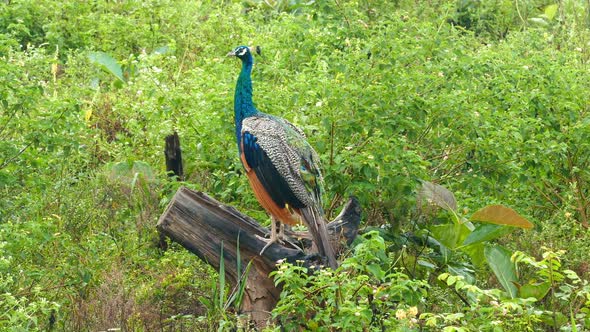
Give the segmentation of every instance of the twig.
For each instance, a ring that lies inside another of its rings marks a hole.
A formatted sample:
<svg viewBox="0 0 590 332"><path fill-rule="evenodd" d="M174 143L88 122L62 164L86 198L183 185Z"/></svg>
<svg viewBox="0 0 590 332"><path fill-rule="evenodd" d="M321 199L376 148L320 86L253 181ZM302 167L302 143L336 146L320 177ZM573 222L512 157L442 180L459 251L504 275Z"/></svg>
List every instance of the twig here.
<svg viewBox="0 0 590 332"><path fill-rule="evenodd" d="M526 22L521 14L519 7L519 1L517 0L515 2L516 10L518 14L518 15L522 22L524 27L526 28Z"/></svg>
<svg viewBox="0 0 590 332"><path fill-rule="evenodd" d="M529 183L549 202L557 209L559 209L559 206L540 188L534 183L532 182Z"/></svg>
<svg viewBox="0 0 590 332"><path fill-rule="evenodd" d="M0 130L0 136L8 126L8 125L10 122L14 117L17 111L15 110L10 116L4 125Z"/></svg>
<svg viewBox="0 0 590 332"><path fill-rule="evenodd" d="M17 158L23 153L31 146L33 142L30 142L22 148L18 153L10 158L5 160L0 167L0 169L2 169L8 165L10 163Z"/></svg>
<svg viewBox="0 0 590 332"><path fill-rule="evenodd" d="M461 295L454 287L449 287L459 298L466 306L470 306L471 305L468 300Z"/></svg>

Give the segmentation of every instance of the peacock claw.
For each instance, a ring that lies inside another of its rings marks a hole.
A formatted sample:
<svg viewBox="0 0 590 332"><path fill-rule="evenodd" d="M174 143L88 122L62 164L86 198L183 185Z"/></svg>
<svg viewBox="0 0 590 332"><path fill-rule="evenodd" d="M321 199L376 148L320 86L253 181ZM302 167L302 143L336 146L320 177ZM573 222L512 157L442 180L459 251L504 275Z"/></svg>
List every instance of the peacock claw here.
<svg viewBox="0 0 590 332"><path fill-rule="evenodd" d="M281 237L284 237L284 233L280 230L278 234L276 225L278 222L273 218L271 221L271 228L270 237L268 241L264 247L262 249L259 254L261 256L268 247L275 242L284 243ZM280 224L280 228L282 231L282 224Z"/></svg>
<svg viewBox="0 0 590 332"><path fill-rule="evenodd" d="M265 250L271 245L277 242L282 242L277 239L273 239L271 238L262 249L259 254L261 256L262 256Z"/></svg>
<svg viewBox="0 0 590 332"><path fill-rule="evenodd" d="M271 227L270 236L266 244L260 252L259 255L263 255L264 251L271 245L278 242L278 243L283 244L287 243L299 251L303 252L304 250L294 243L289 237L285 235L285 228L284 224L278 222L273 219L271 223ZM277 234L277 228L276 224L279 224L279 230Z"/></svg>

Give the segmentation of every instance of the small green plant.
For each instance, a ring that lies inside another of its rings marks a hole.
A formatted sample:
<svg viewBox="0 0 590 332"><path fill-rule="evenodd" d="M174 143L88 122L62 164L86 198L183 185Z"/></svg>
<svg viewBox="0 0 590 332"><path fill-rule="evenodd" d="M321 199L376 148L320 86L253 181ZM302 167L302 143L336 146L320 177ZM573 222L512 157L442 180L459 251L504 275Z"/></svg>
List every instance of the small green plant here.
<svg viewBox="0 0 590 332"><path fill-rule="evenodd" d="M483 289L465 281L464 276L454 276L448 273L442 273L438 278L447 287L451 287L458 292L469 294L472 301L464 310L445 312L432 311L423 313L419 317L421 325L429 329L447 331L471 331L475 330L492 331L532 331L539 325L540 320L534 309L533 305L536 300L532 299L514 298L506 297L504 292L498 289Z"/></svg>
<svg viewBox="0 0 590 332"><path fill-rule="evenodd" d="M5 331L38 331L49 330L54 327L56 310L59 310L59 304L43 297L43 289L37 286L29 290L20 292L20 294L15 294L11 291L18 282L14 278L9 272L9 268L11 264L12 257L4 253L5 243L0 235L0 330Z"/></svg>
<svg viewBox="0 0 590 332"><path fill-rule="evenodd" d="M246 282L252 264L251 260L241 274L237 284L229 294L226 294L227 286L225 276L225 262L223 252L223 242L221 243L219 273L217 282L213 284L213 292L211 300L202 296L199 299L203 305L207 308L207 317L201 317L201 320L206 320L211 328L216 324L219 331L224 331L231 327L235 327L235 318L228 315L230 308L235 308L235 313L239 315L247 283ZM237 271L242 271L242 266L239 247L239 234L238 236L236 252Z"/></svg>
<svg viewBox="0 0 590 332"><path fill-rule="evenodd" d="M513 254L512 259L521 269L530 268L534 270L535 277L522 284L515 282L518 288L518 294L514 297L509 297L499 289L484 289L466 282L462 276L454 276L448 272L439 275L438 280L442 281L445 285L465 294L471 294L474 301L463 312L446 312L442 313L426 312L420 315L420 323L425 327L447 331L468 331L473 330L532 331L543 330L580 331L587 330L590 326L590 287L586 280L581 280L574 271L561 268L560 260L565 251L552 251L544 248L543 260L538 261L523 252L518 251ZM540 306L546 309L539 310Z"/></svg>
<svg viewBox="0 0 590 332"><path fill-rule="evenodd" d="M424 301L428 287L425 281L412 279L398 269L394 268L393 263L386 253L384 240L375 231L364 235L362 241L355 248L352 256L343 261L340 268L336 270L322 269L313 266L307 267L284 262L279 265L278 270L271 273L277 284L281 284L283 288L280 301L272 313L278 324L289 330L299 329L321 331L345 330L350 331L381 330L393 330L405 324L416 326L417 308ZM398 320L404 312L406 320Z"/></svg>
<svg viewBox="0 0 590 332"><path fill-rule="evenodd" d="M404 234L394 236L406 239L404 244L413 246L412 251L404 250L399 251L399 264L413 275L427 277L431 274L435 276L440 273L447 272L454 276L462 276L466 282L474 284L476 280L476 269L488 266L506 291L509 297L516 297L517 290L514 283L517 279L514 265L510 260L512 252L503 246L493 242L518 228L530 229L534 225L510 208L500 205L489 205L473 213L469 219L461 216L457 208L457 203L453 193L441 186L423 180L417 194L420 212L418 221L415 225L418 230L410 236ZM471 298L459 297L468 306Z"/></svg>
<svg viewBox="0 0 590 332"><path fill-rule="evenodd" d="M554 329L561 328L561 330L582 331L590 328L590 286L587 280L582 280L577 273L571 270L562 268L561 260L565 254L565 250L552 251L543 246L542 260L537 260L522 252L518 251L513 254L512 259L521 268L526 267L535 269L534 277L530 279L524 284L516 283L521 298L532 298L542 302L544 308L539 318L548 326Z"/></svg>

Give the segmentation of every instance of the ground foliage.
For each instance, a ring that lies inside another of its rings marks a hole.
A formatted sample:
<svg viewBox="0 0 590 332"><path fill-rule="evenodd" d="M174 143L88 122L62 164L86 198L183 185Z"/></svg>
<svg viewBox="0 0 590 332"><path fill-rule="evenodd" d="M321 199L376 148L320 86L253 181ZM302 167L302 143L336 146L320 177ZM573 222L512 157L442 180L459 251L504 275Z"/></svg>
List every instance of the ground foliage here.
<svg viewBox="0 0 590 332"><path fill-rule="evenodd" d="M0 329L14 331L49 330L199 330L234 325L233 315L214 315L205 304L218 280L214 271L174 244L165 252L159 247L154 223L180 183L167 179L163 159L164 136L177 130L183 147L187 186L207 192L262 221L267 219L252 195L238 161L233 135L232 96L239 65L223 56L238 44L261 45L254 72L255 101L261 110L287 118L303 128L322 157L326 186L326 212L333 216L350 193L358 196L364 208L365 240L359 240L341 270L308 276L303 267L283 265L274 277L285 284L284 296L274 314L276 322L295 328L330 330L417 330L588 330L588 227L590 212L590 120L589 109L590 7L582 1L503 0L359 1L92 1L21 0L0 2ZM536 226L530 231L484 226L468 220L473 212L493 203L512 207ZM416 203L424 179L453 191L458 207L450 209Z"/></svg>

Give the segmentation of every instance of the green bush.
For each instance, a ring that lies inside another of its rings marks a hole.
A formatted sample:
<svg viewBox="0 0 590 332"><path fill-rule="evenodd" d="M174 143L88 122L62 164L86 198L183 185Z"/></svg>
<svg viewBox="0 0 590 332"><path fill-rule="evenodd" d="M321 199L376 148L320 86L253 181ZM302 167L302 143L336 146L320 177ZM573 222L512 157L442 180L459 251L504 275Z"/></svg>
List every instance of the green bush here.
<svg viewBox="0 0 590 332"><path fill-rule="evenodd" d="M590 286L573 271L562 268L560 262L564 252L545 251L542 260L538 261L522 252L516 252L511 259L522 269L534 269L534 279L517 284L519 296L512 297L498 288L483 289L466 280L464 276L445 273L439 275L436 282L429 284L422 280L413 279L395 266L394 257L387 255L384 240L372 231L356 246L352 255L342 262L342 266L336 271L322 270L311 273L310 268L286 263L280 264L278 270L272 273L277 284L281 284L283 288L279 302L272 315L282 328L323 331L345 330L350 331L380 331L384 330L409 331L472 331L476 330L493 331L532 331L560 329L570 331L590 328ZM451 301L459 293L470 299L467 306Z"/></svg>
<svg viewBox="0 0 590 332"><path fill-rule="evenodd" d="M339 330L355 331L372 330L397 330L400 326L416 324L417 311L416 306L424 302L428 287L425 281L412 279L402 272L394 268L393 263L386 253L384 240L375 232L366 234L365 241L357 245L352 256L343 261L341 267L335 271L322 269L314 272L315 267L308 268L287 263L281 264L277 271L270 273L274 276L276 284L281 284L283 289L279 303L273 311L273 316L282 327L292 330L316 330L320 331ZM402 312L413 312L408 321L398 319Z"/></svg>

